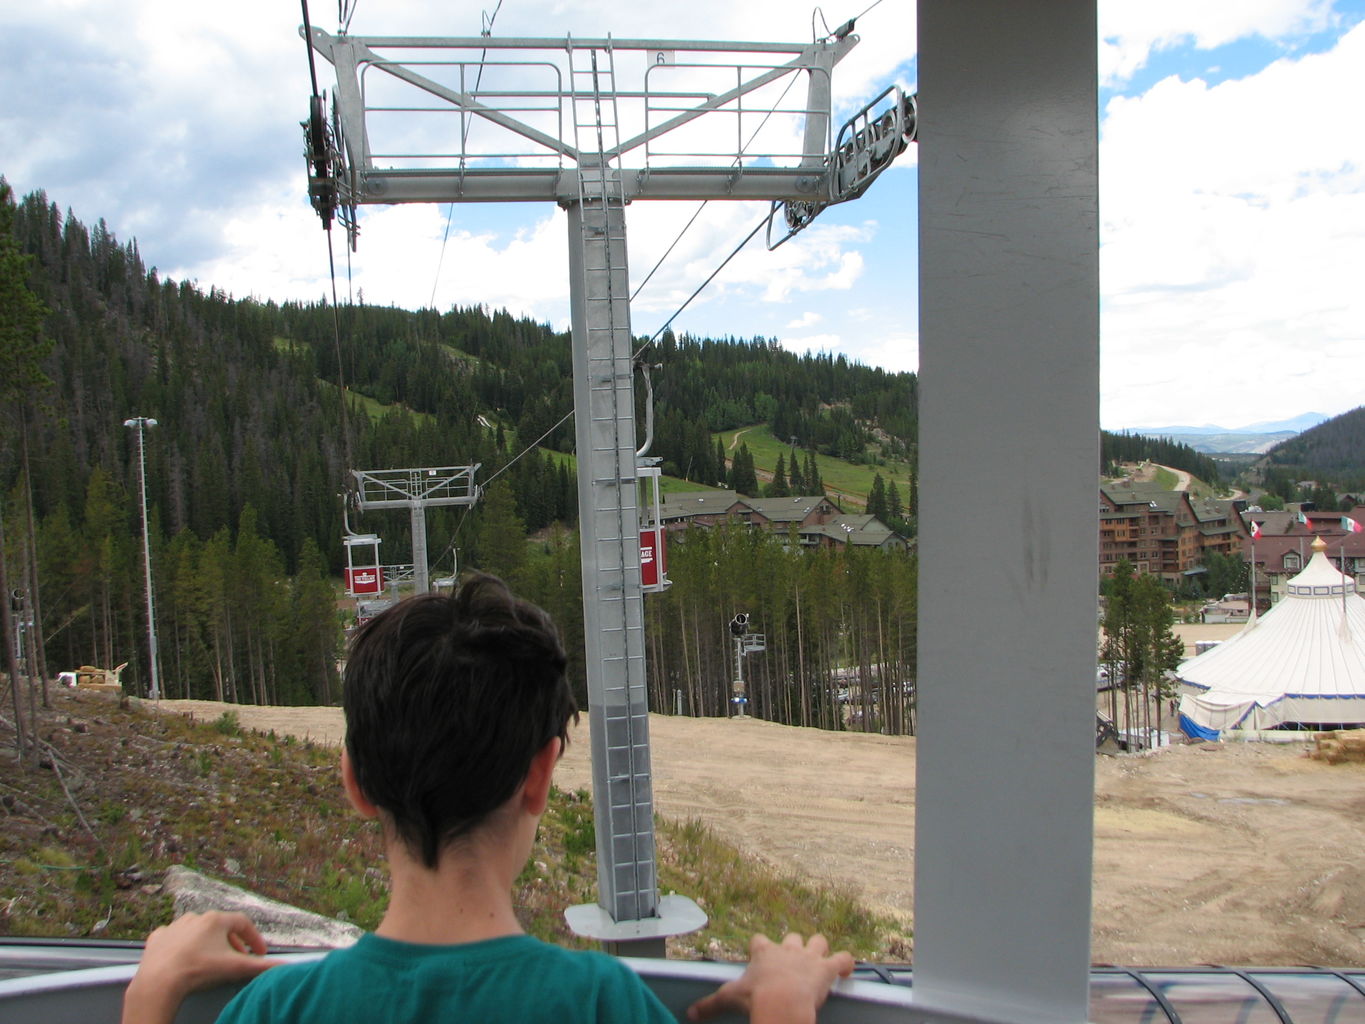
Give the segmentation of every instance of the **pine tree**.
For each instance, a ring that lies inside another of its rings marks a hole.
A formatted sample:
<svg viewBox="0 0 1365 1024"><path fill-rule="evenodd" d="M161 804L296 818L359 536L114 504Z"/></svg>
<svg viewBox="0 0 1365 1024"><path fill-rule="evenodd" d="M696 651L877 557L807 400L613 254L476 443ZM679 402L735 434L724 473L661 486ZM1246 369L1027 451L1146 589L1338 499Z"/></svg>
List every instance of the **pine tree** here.
<svg viewBox="0 0 1365 1024"><path fill-rule="evenodd" d="M806 483L801 468L801 464L796 452L792 450L790 460L790 469L788 473L788 485L790 493L795 496L804 496L809 493L806 488Z"/></svg>
<svg viewBox="0 0 1365 1024"><path fill-rule="evenodd" d="M341 644L341 635L334 609L334 594L321 553L312 538L306 538L299 556L299 571L293 582L291 598L294 633L290 644L299 654L299 682L303 685L292 689L290 703L335 704L340 696L337 681L336 660Z"/></svg>
<svg viewBox="0 0 1365 1024"><path fill-rule="evenodd" d="M874 475L872 487L867 499L866 512L884 522L888 520L886 487L883 479L879 473Z"/></svg>
<svg viewBox="0 0 1365 1024"><path fill-rule="evenodd" d="M1151 708L1155 708L1155 728L1160 731L1165 702L1177 692L1168 675L1183 659L1183 643L1173 632L1174 614L1170 593L1157 577L1145 574L1138 579L1134 597L1135 609L1141 628L1140 641L1142 645L1142 683L1144 728L1149 730L1154 726L1149 717Z"/></svg>
<svg viewBox="0 0 1365 1024"><path fill-rule="evenodd" d="M788 486L783 455L779 454L772 480L766 489L766 496L771 497L787 497L790 492Z"/></svg>
<svg viewBox="0 0 1365 1024"><path fill-rule="evenodd" d="M526 560L526 530L523 522L517 514L510 486L505 480L499 480L485 490L479 507L480 519L474 541L476 563L481 569L498 576L515 586L517 577Z"/></svg>
<svg viewBox="0 0 1365 1024"><path fill-rule="evenodd" d="M160 576L171 577L166 599L158 608L160 628L163 639L168 641L162 657L165 676L163 689L167 696L209 699L213 698L209 622L209 598L201 572L204 545L190 529L182 529L171 541L158 563Z"/></svg>
<svg viewBox="0 0 1365 1024"><path fill-rule="evenodd" d="M886 497L887 517L888 524L901 522L904 518L904 508L898 488L893 478L888 485Z"/></svg>
<svg viewBox="0 0 1365 1024"><path fill-rule="evenodd" d="M739 493L751 497L759 496L759 490L753 458L746 444L741 443L732 462L730 476L730 487Z"/></svg>
<svg viewBox="0 0 1365 1024"><path fill-rule="evenodd" d="M35 259L21 251L14 237L14 203L10 186L0 177L0 396L4 407L9 408L36 388L50 386L52 382L43 371L41 363L52 350L54 341L45 335L43 328L48 309L29 287Z"/></svg>
<svg viewBox="0 0 1365 1024"><path fill-rule="evenodd" d="M826 493L814 451L807 449L807 464L805 477L809 494L819 496Z"/></svg>
<svg viewBox="0 0 1365 1024"><path fill-rule="evenodd" d="M1165 675L1181 661L1183 645L1173 632L1174 614L1169 591L1158 578L1150 574L1136 574L1131 563L1124 559L1116 565L1111 577L1104 581L1106 608L1103 622L1104 640L1100 655L1109 666L1111 683L1110 715L1117 724L1121 709L1124 728L1130 736L1160 726L1164 702L1174 693ZM1124 707L1119 709L1117 693L1121 691L1125 694Z"/></svg>
<svg viewBox="0 0 1365 1024"><path fill-rule="evenodd" d="M21 251L13 235L14 207L10 186L0 177L0 409L15 410L19 416L25 478L29 479L27 434L32 416L31 393L38 388L52 385L40 364L54 344L42 331L47 309L29 287L34 259ZM14 656L14 627L8 602L12 585L22 583L22 573L10 574L2 532L0 528L0 592L5 606L0 614L0 640L7 652L4 667L11 681L16 729L21 756L28 745L36 753L36 736L25 736L28 723L22 714L19 690L20 669ZM27 488L24 507L27 523L32 524L31 490ZM40 573L32 566L33 587L19 587L35 596ZM41 643L42 627L40 619L37 632ZM11 423L3 423L7 434Z"/></svg>

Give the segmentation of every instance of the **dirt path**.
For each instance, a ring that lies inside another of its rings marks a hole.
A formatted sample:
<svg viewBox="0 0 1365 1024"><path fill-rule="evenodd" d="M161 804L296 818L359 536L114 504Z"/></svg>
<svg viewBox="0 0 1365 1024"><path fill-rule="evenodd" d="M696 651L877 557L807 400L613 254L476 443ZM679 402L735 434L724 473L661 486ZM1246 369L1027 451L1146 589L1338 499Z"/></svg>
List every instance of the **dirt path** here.
<svg viewBox="0 0 1365 1024"><path fill-rule="evenodd" d="M1305 758L1306 745L1211 744L1171 748L1149 756L1100 757L1096 761L1094 960L1139 965L1204 963L1365 965L1365 765L1328 765ZM823 732L761 722L650 716L656 808L670 819L700 818L724 837L781 870L852 887L872 905L904 913L911 904L914 828L914 739ZM338 709L235 708L244 725L339 744L343 727ZM556 779L564 789L590 785L586 719L577 731ZM203 702L164 701L162 707L216 719L224 706Z"/></svg>
<svg viewBox="0 0 1365 1024"><path fill-rule="evenodd" d="M1179 491L1189 491L1193 476L1188 472L1173 467L1163 466L1148 461L1141 464L1126 464L1130 467L1128 478L1135 482L1149 483L1155 480L1159 470L1164 470L1176 476L1176 484L1173 489Z"/></svg>
<svg viewBox="0 0 1365 1024"><path fill-rule="evenodd" d="M739 444L741 436L745 433L755 428L751 427L749 428L741 428L735 432L731 439L727 449L729 451L735 451Z"/></svg>

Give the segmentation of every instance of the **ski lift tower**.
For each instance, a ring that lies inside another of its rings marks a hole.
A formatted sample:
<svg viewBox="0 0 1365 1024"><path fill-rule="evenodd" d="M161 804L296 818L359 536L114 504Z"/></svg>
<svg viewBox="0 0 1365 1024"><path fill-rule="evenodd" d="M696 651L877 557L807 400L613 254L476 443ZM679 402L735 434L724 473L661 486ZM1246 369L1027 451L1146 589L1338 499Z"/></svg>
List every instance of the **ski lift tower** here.
<svg viewBox="0 0 1365 1024"><path fill-rule="evenodd" d="M417 594L430 590L425 515L426 508L455 505L471 505L478 500L480 489L473 481L480 464L470 466L433 468L412 468L368 471L352 470L357 485L356 504L363 510L406 508L410 511L411 525L414 587Z"/></svg>
<svg viewBox="0 0 1365 1024"><path fill-rule="evenodd" d="M662 953L663 938L701 927L706 919L690 900L658 897L652 815L634 410L635 356L630 328L625 209L630 202L680 200L762 200L770 203L768 245L779 245L827 206L859 196L914 138L915 101L893 86L833 131L832 69L858 43L851 20L829 36L805 44L631 39L360 37L303 28L306 40L337 72L330 109L316 86L305 128L310 198L328 228L338 218L354 246L359 204L474 202L555 202L567 211L585 635L598 850L599 903L568 914L575 931L633 951Z"/></svg>

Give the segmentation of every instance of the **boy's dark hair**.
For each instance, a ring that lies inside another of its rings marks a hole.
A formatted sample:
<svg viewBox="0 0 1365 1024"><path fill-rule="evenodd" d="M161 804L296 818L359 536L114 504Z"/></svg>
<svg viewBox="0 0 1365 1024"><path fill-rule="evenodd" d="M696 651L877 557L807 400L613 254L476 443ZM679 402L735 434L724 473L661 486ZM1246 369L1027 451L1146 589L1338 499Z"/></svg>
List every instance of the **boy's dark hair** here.
<svg viewBox="0 0 1365 1024"><path fill-rule="evenodd" d="M534 755L556 736L568 744L568 723L579 715L565 675L566 657L554 625L543 610L514 596L498 578L477 573L466 578L452 595L430 593L409 598L388 609L363 626L353 640L345 672L344 707L347 726L346 745L360 789L370 801L387 813L398 835L428 868L436 867L441 849L473 831L512 796L527 774Z"/></svg>

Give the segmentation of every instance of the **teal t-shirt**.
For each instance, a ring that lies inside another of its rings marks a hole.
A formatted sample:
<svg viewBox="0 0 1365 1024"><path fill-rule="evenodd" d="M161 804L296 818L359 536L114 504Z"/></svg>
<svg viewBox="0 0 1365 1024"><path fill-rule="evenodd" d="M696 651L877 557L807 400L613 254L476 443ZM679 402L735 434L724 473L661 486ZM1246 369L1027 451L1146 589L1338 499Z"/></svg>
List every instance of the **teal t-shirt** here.
<svg viewBox="0 0 1365 1024"><path fill-rule="evenodd" d="M218 1024L318 1024L446 1022L575 1024L579 1022L677 1024L674 1017L626 964L602 953L567 950L521 934L461 945L426 945L401 942L367 933L352 947L332 951L320 960L272 968L250 983L223 1010Z"/></svg>

